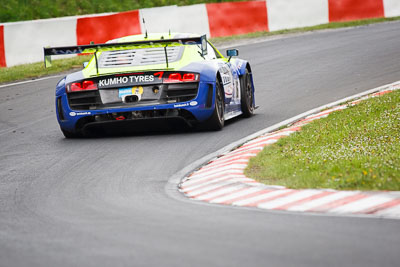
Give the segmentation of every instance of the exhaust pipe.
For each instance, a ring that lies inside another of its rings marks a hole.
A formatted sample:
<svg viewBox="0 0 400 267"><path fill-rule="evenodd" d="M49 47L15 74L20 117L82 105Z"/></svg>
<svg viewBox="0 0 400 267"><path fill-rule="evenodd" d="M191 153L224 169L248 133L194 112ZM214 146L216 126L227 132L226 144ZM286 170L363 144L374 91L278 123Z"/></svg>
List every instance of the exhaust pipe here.
<svg viewBox="0 0 400 267"><path fill-rule="evenodd" d="M139 97L136 95L126 95L125 97L124 95L123 102L126 103L132 103L137 102L139 101Z"/></svg>

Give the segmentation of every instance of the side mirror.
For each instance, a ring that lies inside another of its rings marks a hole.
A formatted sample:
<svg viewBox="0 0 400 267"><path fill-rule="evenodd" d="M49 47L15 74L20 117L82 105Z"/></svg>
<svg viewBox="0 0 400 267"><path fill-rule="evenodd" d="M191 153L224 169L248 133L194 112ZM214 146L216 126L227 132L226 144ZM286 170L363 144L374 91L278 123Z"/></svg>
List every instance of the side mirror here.
<svg viewBox="0 0 400 267"><path fill-rule="evenodd" d="M236 49L230 49L226 51L227 56L229 57L228 62L230 61L232 56L237 56L239 55L239 51Z"/></svg>
<svg viewBox="0 0 400 267"><path fill-rule="evenodd" d="M83 62L83 67L86 68L88 66L89 62Z"/></svg>
<svg viewBox="0 0 400 267"><path fill-rule="evenodd" d="M236 49L231 49L226 51L228 57L238 56L239 55L239 51Z"/></svg>

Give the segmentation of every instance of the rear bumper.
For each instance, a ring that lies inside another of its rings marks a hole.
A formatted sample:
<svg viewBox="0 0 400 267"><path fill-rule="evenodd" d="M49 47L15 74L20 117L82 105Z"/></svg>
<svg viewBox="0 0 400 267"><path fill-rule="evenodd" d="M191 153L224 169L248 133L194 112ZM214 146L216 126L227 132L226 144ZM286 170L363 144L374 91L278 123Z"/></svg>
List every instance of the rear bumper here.
<svg viewBox="0 0 400 267"><path fill-rule="evenodd" d="M70 132L85 131L89 129L104 128L110 127L112 128L128 126L132 128L148 127L152 124L170 123L175 126L177 120L181 124L192 126L198 122L206 121L212 115L214 103L214 97L215 84L211 83L204 83L200 82L198 92L196 97L189 101L165 104L147 105L128 105L124 107L120 105L112 108L107 108L83 110L77 110L70 107L66 92L56 97L57 118L61 128Z"/></svg>

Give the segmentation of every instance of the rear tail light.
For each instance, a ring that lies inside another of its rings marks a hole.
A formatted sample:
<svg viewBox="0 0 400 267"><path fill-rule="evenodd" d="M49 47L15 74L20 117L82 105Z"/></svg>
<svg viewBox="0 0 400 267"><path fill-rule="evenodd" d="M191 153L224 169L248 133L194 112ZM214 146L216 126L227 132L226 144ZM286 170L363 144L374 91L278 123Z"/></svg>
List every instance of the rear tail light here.
<svg viewBox="0 0 400 267"><path fill-rule="evenodd" d="M181 74L179 73L172 73L168 75L170 76L165 80L165 82L170 83L180 82L182 79Z"/></svg>
<svg viewBox="0 0 400 267"><path fill-rule="evenodd" d="M98 89L97 84L93 81L87 80L85 81L72 83L67 87L67 91L69 92L73 92L91 90L96 90Z"/></svg>
<svg viewBox="0 0 400 267"><path fill-rule="evenodd" d="M183 75L182 80L183 82L187 82L196 81L197 79L195 74L193 73L186 73L184 74Z"/></svg>
<svg viewBox="0 0 400 267"><path fill-rule="evenodd" d="M199 74L193 73L170 73L167 78L164 79L164 83L172 83L189 82L195 82L199 81Z"/></svg>

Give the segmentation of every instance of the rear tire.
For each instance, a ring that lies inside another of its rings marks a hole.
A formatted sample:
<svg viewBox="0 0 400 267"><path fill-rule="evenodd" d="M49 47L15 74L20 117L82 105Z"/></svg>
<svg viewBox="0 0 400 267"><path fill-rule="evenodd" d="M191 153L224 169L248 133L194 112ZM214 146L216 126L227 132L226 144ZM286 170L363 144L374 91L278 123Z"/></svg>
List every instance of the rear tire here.
<svg viewBox="0 0 400 267"><path fill-rule="evenodd" d="M215 100L214 111L212 115L206 123L206 127L211 130L216 130L214 131L221 130L224 126L224 112L225 108L224 93L222 86L219 80L217 79L216 83L215 96Z"/></svg>
<svg viewBox="0 0 400 267"><path fill-rule="evenodd" d="M247 69L246 70L245 74L240 77L241 93L241 108L243 113L243 117L251 117L254 113L253 97L254 97L253 93L253 89L250 75Z"/></svg>
<svg viewBox="0 0 400 267"><path fill-rule="evenodd" d="M65 138L70 139L77 138L81 137L81 135L77 133L72 133L74 132L67 131L63 129L61 129L62 133L64 134Z"/></svg>

